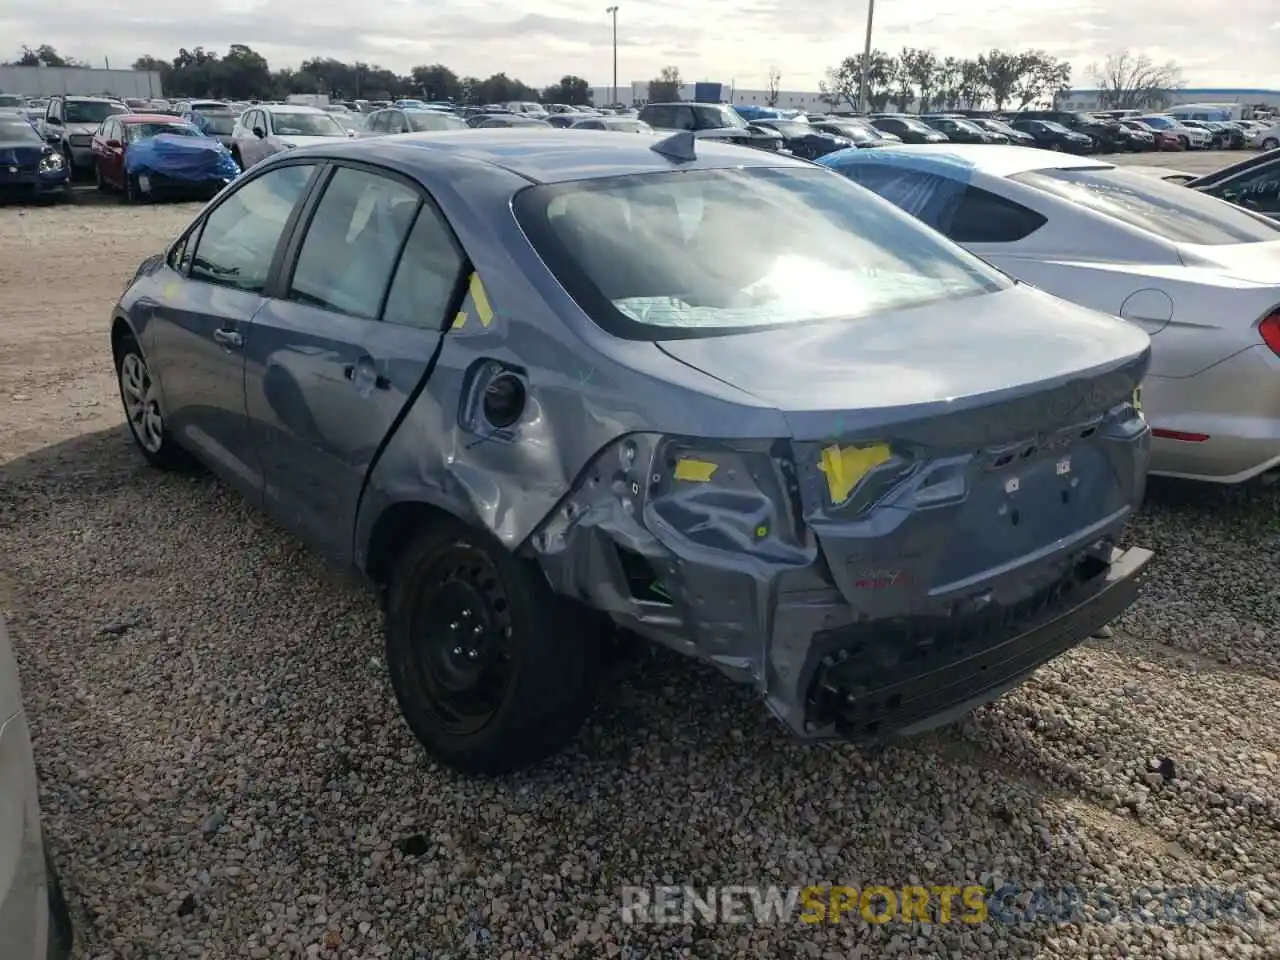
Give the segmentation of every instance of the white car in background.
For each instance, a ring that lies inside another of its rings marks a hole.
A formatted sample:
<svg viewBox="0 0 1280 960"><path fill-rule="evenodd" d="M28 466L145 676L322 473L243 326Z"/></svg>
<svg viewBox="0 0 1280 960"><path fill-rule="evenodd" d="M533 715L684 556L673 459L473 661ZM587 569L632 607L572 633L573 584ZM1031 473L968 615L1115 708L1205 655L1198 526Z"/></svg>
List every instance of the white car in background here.
<svg viewBox="0 0 1280 960"><path fill-rule="evenodd" d="M1187 126L1178 118L1163 114L1156 114L1129 118L1139 121L1156 130L1166 133L1172 133L1183 141L1184 149L1208 149L1212 141L1212 133L1207 129Z"/></svg>
<svg viewBox="0 0 1280 960"><path fill-rule="evenodd" d="M1151 473L1231 485L1280 469L1280 224L1194 189L1088 157L1014 146L942 144L841 150L817 160L885 198L1014 277L1066 300L1134 322L1151 335L1152 359L1141 399L1153 433Z"/></svg>
<svg viewBox="0 0 1280 960"><path fill-rule="evenodd" d="M1247 145L1264 151L1275 149L1280 146L1280 123L1276 123L1270 126L1264 127L1255 126L1253 134L1247 141Z"/></svg>
<svg viewBox="0 0 1280 960"><path fill-rule="evenodd" d="M42 837L36 775L30 739L22 703L17 667L3 623L0 619L0 957L4 960L61 960L71 955L72 931L68 909Z"/></svg>
<svg viewBox="0 0 1280 960"><path fill-rule="evenodd" d="M269 156L296 147L347 139L355 135L355 131L349 131L335 120L331 114L317 107L289 104L261 104L245 111L236 122L231 133L231 152L244 171Z"/></svg>

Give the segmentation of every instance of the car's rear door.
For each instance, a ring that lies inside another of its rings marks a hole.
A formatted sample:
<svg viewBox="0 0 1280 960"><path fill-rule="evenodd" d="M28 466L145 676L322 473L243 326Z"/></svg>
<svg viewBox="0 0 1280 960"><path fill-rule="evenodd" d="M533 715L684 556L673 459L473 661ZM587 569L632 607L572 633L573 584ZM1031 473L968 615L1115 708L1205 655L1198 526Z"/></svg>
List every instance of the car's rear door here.
<svg viewBox="0 0 1280 960"><path fill-rule="evenodd" d="M436 359L451 308L461 296L467 261L442 215L418 183L378 166L333 165L295 232L274 296L255 317L247 364L248 415L256 446L266 473L266 508L301 536L339 560L349 559L355 516L365 478L385 442L424 383Z"/></svg>
<svg viewBox="0 0 1280 960"><path fill-rule="evenodd" d="M262 472L247 428L244 379L245 347L252 342L254 317L266 301L268 282L283 256L285 241L319 165L304 162L284 164L243 180L204 215L187 237L181 262L165 267L170 273L159 285L161 294L147 308L149 315L144 346L160 381L164 401L163 414L170 430L227 480L253 496L260 491Z"/></svg>

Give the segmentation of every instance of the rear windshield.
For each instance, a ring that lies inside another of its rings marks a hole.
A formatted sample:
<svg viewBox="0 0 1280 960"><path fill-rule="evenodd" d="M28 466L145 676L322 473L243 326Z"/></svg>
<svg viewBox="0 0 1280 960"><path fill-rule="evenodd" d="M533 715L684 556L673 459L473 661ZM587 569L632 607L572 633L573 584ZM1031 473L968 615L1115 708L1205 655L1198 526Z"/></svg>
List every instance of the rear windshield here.
<svg viewBox="0 0 1280 960"><path fill-rule="evenodd" d="M229 113L200 112L198 116L197 125L207 133L213 135L231 135L236 121L236 115Z"/></svg>
<svg viewBox="0 0 1280 960"><path fill-rule="evenodd" d="M1117 168L1039 170L1013 175L1011 179L1056 195L1072 203L1087 207L1121 222L1174 242L1211 245L1274 241L1280 239L1280 223L1273 225L1223 201L1186 187Z"/></svg>
<svg viewBox="0 0 1280 960"><path fill-rule="evenodd" d="M346 136L346 131L328 114L321 112L312 113L306 112L272 111L272 121L276 134L284 136Z"/></svg>
<svg viewBox="0 0 1280 960"><path fill-rule="evenodd" d="M819 169L746 168L657 173L530 187L517 196L515 210L527 235L564 287L590 316L612 333L635 340L707 336L763 327L839 319L853 320L879 311L917 306L995 291L1010 285L1003 276L893 206L838 175Z"/></svg>
<svg viewBox="0 0 1280 960"><path fill-rule="evenodd" d="M413 131L429 131L466 129L466 124L460 119L450 115L435 111L420 110L404 112Z"/></svg>

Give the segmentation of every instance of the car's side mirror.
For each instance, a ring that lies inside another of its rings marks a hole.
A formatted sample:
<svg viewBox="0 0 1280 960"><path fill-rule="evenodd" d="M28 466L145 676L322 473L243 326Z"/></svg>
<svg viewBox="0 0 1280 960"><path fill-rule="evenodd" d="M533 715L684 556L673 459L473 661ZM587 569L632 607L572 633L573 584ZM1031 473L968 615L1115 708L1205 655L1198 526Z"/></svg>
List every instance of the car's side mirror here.
<svg viewBox="0 0 1280 960"><path fill-rule="evenodd" d="M256 138L261 139L265 139L266 135L265 131L260 127L255 127L251 130Z"/></svg>
<svg viewBox="0 0 1280 960"><path fill-rule="evenodd" d="M117 149L121 147L121 141L117 139L108 139L106 142L106 146L111 147L109 148Z"/></svg>
<svg viewBox="0 0 1280 960"><path fill-rule="evenodd" d="M62 122L60 118L52 116L48 116L46 119L46 123L56 125L62 125Z"/></svg>

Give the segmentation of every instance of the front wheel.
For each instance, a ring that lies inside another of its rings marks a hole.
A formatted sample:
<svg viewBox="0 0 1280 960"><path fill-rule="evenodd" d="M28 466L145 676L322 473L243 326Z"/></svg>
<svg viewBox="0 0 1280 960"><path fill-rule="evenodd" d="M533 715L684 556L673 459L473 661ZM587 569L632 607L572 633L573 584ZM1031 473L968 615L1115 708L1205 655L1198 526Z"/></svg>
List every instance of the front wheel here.
<svg viewBox="0 0 1280 960"><path fill-rule="evenodd" d="M116 365L118 384L126 418L133 440L144 457L152 466L166 471L190 468L195 461L174 441L165 424L160 404L159 390L138 344L132 337L127 337L117 350Z"/></svg>
<svg viewBox="0 0 1280 960"><path fill-rule="evenodd" d="M397 564L387 596L386 649L392 685L406 722L423 746L446 766L465 773L500 774L535 763L564 747L577 733L590 709L600 646L586 612L553 593L535 566L513 556L489 534L449 520L430 526L404 552Z"/></svg>
<svg viewBox="0 0 1280 960"><path fill-rule="evenodd" d="M1274 137L1270 137L1263 140L1260 146L1263 151L1275 149L1280 146L1280 140Z"/></svg>
<svg viewBox="0 0 1280 960"><path fill-rule="evenodd" d="M1179 136L1179 141L1183 150L1186 151L1191 149L1191 145L1189 139L1184 136Z"/></svg>

